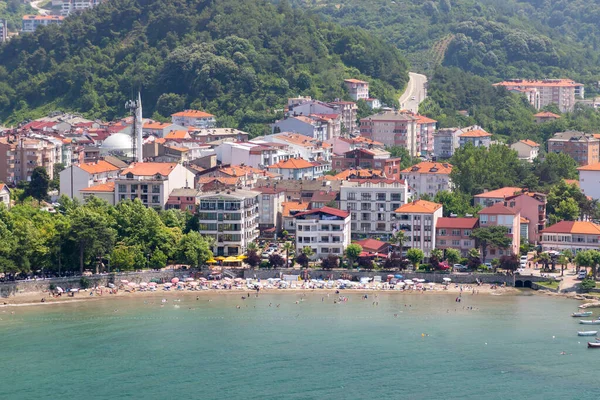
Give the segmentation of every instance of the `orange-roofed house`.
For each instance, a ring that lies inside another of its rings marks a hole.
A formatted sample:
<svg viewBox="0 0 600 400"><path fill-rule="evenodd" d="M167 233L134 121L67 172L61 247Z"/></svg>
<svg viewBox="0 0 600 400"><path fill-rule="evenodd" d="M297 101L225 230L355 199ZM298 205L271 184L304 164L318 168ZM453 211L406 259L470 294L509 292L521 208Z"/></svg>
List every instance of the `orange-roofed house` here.
<svg viewBox="0 0 600 400"><path fill-rule="evenodd" d="M208 128L214 128L216 125L216 119L214 115L198 110L183 110L185 111L178 112L171 115L172 119L172 123L178 125L185 127Z"/></svg>
<svg viewBox="0 0 600 400"><path fill-rule="evenodd" d="M331 161L332 148L332 144L298 133L287 132L265 136L262 140L266 142L270 142L287 145L290 149L290 153L299 155L299 157L309 161L323 160L327 161Z"/></svg>
<svg viewBox="0 0 600 400"><path fill-rule="evenodd" d="M444 162L430 162L426 161L407 168L401 171L401 176L412 189L415 197L417 197L422 194L427 194L433 198L439 191L452 191L452 185L450 175L452 169L452 165Z"/></svg>
<svg viewBox="0 0 600 400"><path fill-rule="evenodd" d="M513 79L494 84L494 86L504 86L508 91L522 92L526 94L531 104L537 109L539 109L551 104L556 104L561 112L569 112L573 111L576 98L584 99L584 85L569 79L550 79L538 80Z"/></svg>
<svg viewBox="0 0 600 400"><path fill-rule="evenodd" d="M429 257L436 244L436 227L438 219L443 216L443 208L442 204L432 202L423 200L416 200L401 206L395 210L397 216L398 230L403 231L406 239L403 247L420 249L425 253L425 257Z"/></svg>
<svg viewBox="0 0 600 400"><path fill-rule="evenodd" d="M535 122L537 123L541 123L553 121L557 119L561 118L560 115L555 114L551 112L546 111L544 112L540 112L534 115Z"/></svg>
<svg viewBox="0 0 600 400"><path fill-rule="evenodd" d="M38 26L46 26L52 24L62 24L65 17L64 16L46 15L24 15L22 19L22 32L34 32Z"/></svg>
<svg viewBox="0 0 600 400"><path fill-rule="evenodd" d="M91 196L107 201L107 203L111 205L115 205L115 197L114 195L115 185L114 181L109 181L105 183L100 183L80 190L80 195L84 201L88 200Z"/></svg>
<svg viewBox="0 0 600 400"><path fill-rule="evenodd" d="M480 205L483 207L488 207L493 205L497 203L501 203L503 204L506 198L522 192L522 188L516 187L504 187L499 189L488 191L474 196L474 206Z"/></svg>
<svg viewBox="0 0 600 400"><path fill-rule="evenodd" d="M479 225L481 228L495 226L502 226L508 228L508 235L511 239L511 243L509 247L505 249L497 248L488 245L485 257L484 262L488 262L495 258L499 258L505 255L515 255L519 254L520 244L521 220L520 212L514 209L507 207L500 203L498 203L489 207L485 208L479 212Z"/></svg>
<svg viewBox="0 0 600 400"><path fill-rule="evenodd" d="M578 184L581 190L585 195L590 197L596 200L600 199L600 163L597 163L589 165L583 166L578 168L579 174L579 180Z"/></svg>
<svg viewBox="0 0 600 400"><path fill-rule="evenodd" d="M541 240L542 251L554 250L558 251L571 250L574 254L580 251L589 250L598 250L599 246L600 230L600 226L590 221L561 221L542 230L542 242Z"/></svg>
<svg viewBox="0 0 600 400"><path fill-rule="evenodd" d="M148 135L152 135L161 138L166 137L170 132L175 131L184 131L187 129L184 127L176 124L168 123L154 122L152 121L144 123L142 128L143 134Z"/></svg>
<svg viewBox="0 0 600 400"><path fill-rule="evenodd" d="M303 248L308 246L313 250L314 254L313 258L325 258L331 255L338 256L343 256L345 249L350 243L351 230L350 226L351 218L349 212L325 206L320 208L298 213L294 216L296 227L296 254L300 254Z"/></svg>
<svg viewBox="0 0 600 400"><path fill-rule="evenodd" d="M174 189L187 188L193 188L195 176L194 173L180 164L174 163L147 162L145 163L134 163L122 170L119 176L115 181L115 202L138 199L146 206L158 209L164 209L170 194Z"/></svg>
<svg viewBox="0 0 600 400"><path fill-rule="evenodd" d="M527 139L525 140L521 140L511 145L511 149L517 151L519 159L531 162L538 157L539 153L540 145L532 140Z"/></svg>
<svg viewBox="0 0 600 400"><path fill-rule="evenodd" d="M459 139L459 146L462 147L469 143L473 144L476 147L484 147L488 148L491 144L491 139L492 135L482 129L474 129L462 133L458 135Z"/></svg>
<svg viewBox="0 0 600 400"><path fill-rule="evenodd" d="M312 179L323 175L316 175L315 168L315 163L307 161L301 158L291 158L287 160L281 161L266 168L269 170L267 171L282 175L282 179L293 179L295 180Z"/></svg>
<svg viewBox="0 0 600 400"><path fill-rule="evenodd" d="M166 139L190 139L191 137L189 131L185 130L174 130L169 132L163 137Z"/></svg>
<svg viewBox="0 0 600 400"><path fill-rule="evenodd" d="M70 166L60 172L60 194L76 198L83 201L85 198L82 191L84 189L111 181L117 178L121 168L104 160L97 161Z"/></svg>
<svg viewBox="0 0 600 400"><path fill-rule="evenodd" d="M454 248L460 251L462 256L466 257L470 249L475 248L474 240L470 237L473 230L479 227L479 219L476 217L453 217L451 218L445 217L437 219L436 228L436 243L435 248L442 249Z"/></svg>

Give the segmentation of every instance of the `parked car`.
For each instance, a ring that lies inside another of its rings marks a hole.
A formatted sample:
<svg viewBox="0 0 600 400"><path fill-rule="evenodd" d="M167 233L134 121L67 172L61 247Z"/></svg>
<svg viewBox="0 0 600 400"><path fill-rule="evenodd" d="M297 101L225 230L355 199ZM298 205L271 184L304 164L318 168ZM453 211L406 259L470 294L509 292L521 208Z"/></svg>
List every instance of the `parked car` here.
<svg viewBox="0 0 600 400"><path fill-rule="evenodd" d="M493 267L491 263L489 262L484 263L484 265L489 269L493 269Z"/></svg>
<svg viewBox="0 0 600 400"><path fill-rule="evenodd" d="M467 267L467 266L460 264L454 264L453 266L453 270L455 271L462 272L466 272L468 268Z"/></svg>
<svg viewBox="0 0 600 400"><path fill-rule="evenodd" d="M581 269L578 273L577 278L582 280L586 278L587 276L587 270L583 269Z"/></svg>

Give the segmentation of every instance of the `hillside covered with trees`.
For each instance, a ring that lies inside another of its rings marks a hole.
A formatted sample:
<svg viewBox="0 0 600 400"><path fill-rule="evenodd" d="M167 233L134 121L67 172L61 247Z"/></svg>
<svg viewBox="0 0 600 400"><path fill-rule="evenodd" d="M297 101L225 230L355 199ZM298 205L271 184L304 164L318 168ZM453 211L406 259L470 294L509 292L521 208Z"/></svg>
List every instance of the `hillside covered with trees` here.
<svg viewBox="0 0 600 400"><path fill-rule="evenodd" d="M348 96L343 84L343 78L354 77L370 80L373 94L389 104L395 104L397 94L407 81L407 63L396 49L362 30L345 28L292 8L286 3L274 5L264 0L235 1L231 0L125 0L107 2L80 15L67 18L62 26L42 27L33 34L21 35L0 47L0 118L13 122L57 109L68 109L82 112L89 116L110 119L124 114L124 104L138 89L142 89L145 115L167 116L178 109L190 107L204 109L217 115L223 125L237 127L253 133L262 132L264 123L272 121L288 96L307 95L326 100Z"/></svg>

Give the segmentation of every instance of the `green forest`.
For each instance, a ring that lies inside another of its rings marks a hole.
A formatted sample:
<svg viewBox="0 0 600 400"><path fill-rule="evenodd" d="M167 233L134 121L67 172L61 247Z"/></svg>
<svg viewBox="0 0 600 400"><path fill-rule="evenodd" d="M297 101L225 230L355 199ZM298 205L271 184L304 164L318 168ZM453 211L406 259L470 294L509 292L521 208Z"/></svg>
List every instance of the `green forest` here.
<svg viewBox="0 0 600 400"><path fill-rule="evenodd" d="M12 123L59 109L79 111L90 117L109 119L124 115L124 103L138 90L142 90L145 114L165 117L180 108L189 107L202 109L216 114L221 125L237 127L253 134L263 133L265 123L272 121L283 107L288 96L308 95L325 100L348 97L342 79L352 77L370 80L373 94L392 106L396 104L398 93L407 82L407 63L396 48L362 30L345 28L292 8L286 3L275 5L263 0L234 1L230 0L124 0L106 2L91 10L66 19L62 26L42 27L33 34L21 35L0 47L0 119Z"/></svg>
<svg viewBox="0 0 600 400"><path fill-rule="evenodd" d="M8 27L11 32L21 30L22 23L22 19L23 15L34 14L35 10L28 4L24 4L23 1L17 0L0 0L0 19L6 19Z"/></svg>

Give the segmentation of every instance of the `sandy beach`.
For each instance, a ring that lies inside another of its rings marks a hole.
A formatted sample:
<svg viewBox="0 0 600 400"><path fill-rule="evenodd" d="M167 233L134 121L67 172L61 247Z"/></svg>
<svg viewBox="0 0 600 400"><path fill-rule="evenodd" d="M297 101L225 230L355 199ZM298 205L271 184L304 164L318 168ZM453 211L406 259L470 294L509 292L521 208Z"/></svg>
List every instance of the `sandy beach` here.
<svg viewBox="0 0 600 400"><path fill-rule="evenodd" d="M72 297L65 293L60 296L54 296L48 291L39 292L19 293L9 297L0 299L0 307L29 306L37 305L42 306L72 302L87 302L101 299L148 298L202 297L208 298L212 296L256 296L257 292L245 286L228 289L221 288L204 290L164 290L160 285L156 291L126 290L119 290L112 295L108 289L104 288L101 295L100 290L86 289L78 292ZM454 294L458 296L495 295L512 295L520 293L518 289L487 284L475 285L460 285L452 284L446 285L437 284L432 287L426 286L424 290L407 289L403 290L368 288L361 289L315 288L306 288L299 285L295 288L270 288L262 287L258 294L279 294L300 295L304 293L314 293L335 294L338 290L340 295L380 293L421 295Z"/></svg>

